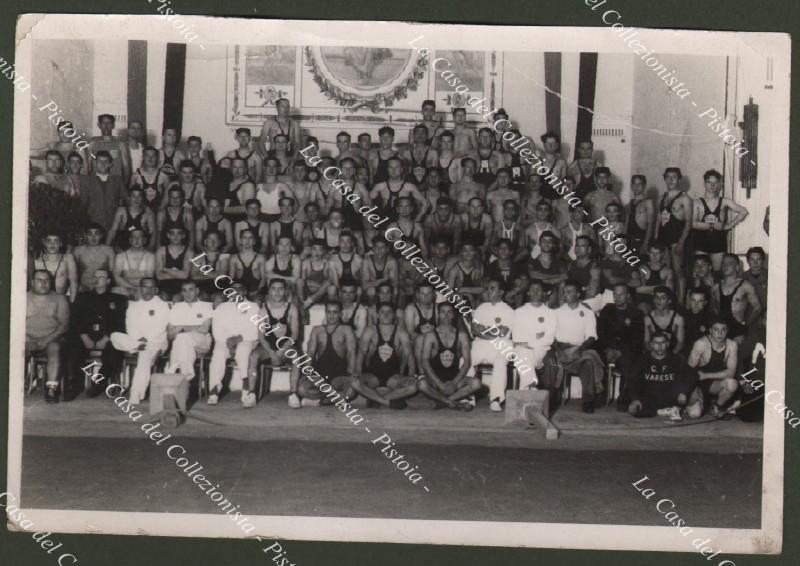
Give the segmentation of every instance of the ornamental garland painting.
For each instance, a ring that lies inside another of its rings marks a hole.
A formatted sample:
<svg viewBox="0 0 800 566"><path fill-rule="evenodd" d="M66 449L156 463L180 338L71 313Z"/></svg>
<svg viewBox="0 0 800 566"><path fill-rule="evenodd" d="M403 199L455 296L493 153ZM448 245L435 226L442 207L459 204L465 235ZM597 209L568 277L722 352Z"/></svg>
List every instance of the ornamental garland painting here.
<svg viewBox="0 0 800 566"><path fill-rule="evenodd" d="M419 87L419 82L426 72L427 59L418 57L411 49L365 47L330 47L310 46L305 48L305 61L322 93L338 105L353 111L366 108L376 112L391 106L398 100L406 98L409 90L414 91Z"/></svg>

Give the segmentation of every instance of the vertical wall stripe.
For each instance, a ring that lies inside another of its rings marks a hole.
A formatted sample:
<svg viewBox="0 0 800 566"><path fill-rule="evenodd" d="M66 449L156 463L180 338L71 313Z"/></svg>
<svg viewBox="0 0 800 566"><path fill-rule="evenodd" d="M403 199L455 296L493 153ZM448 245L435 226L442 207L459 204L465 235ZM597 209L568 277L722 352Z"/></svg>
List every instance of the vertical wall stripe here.
<svg viewBox="0 0 800 566"><path fill-rule="evenodd" d="M128 41L128 70L127 77L128 81L127 100L128 123L133 120L138 120L143 122L146 129L147 109L147 41L135 40Z"/></svg>
<svg viewBox="0 0 800 566"><path fill-rule="evenodd" d="M178 44L168 43L166 51L166 65L165 70L163 127L173 127L181 131L183 122L183 108L186 66L186 44Z"/></svg>
<svg viewBox="0 0 800 566"><path fill-rule="evenodd" d="M591 140L592 136L592 126L596 83L597 77L597 69L598 53L580 53L580 60L578 103L579 105L576 132L576 149L578 141ZM575 151L575 156L577 159L577 151Z"/></svg>
<svg viewBox="0 0 800 566"><path fill-rule="evenodd" d="M547 130L556 132L560 136L561 134L561 101L558 93L561 93L561 78L562 62L561 53L549 52L544 53L545 67L545 104L546 122Z"/></svg>
<svg viewBox="0 0 800 566"><path fill-rule="evenodd" d="M147 52L148 78L146 86L146 120L148 127L148 142L160 148L161 129L163 118L163 104L166 57L166 44L158 42L149 42Z"/></svg>

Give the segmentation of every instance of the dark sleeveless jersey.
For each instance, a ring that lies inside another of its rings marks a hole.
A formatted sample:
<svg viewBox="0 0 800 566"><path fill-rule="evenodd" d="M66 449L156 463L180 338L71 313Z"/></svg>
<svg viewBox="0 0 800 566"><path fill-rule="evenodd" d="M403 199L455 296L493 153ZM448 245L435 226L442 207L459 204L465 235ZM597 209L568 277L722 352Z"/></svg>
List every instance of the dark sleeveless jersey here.
<svg viewBox="0 0 800 566"><path fill-rule="evenodd" d="M429 361L437 377L442 381L447 382L451 381L458 375L460 368L462 356L460 355L458 327L455 327L454 340L450 346L446 346L437 330L433 331L438 343L438 353Z"/></svg>
<svg viewBox="0 0 800 566"><path fill-rule="evenodd" d="M696 250L711 254L718 253L724 253L727 248L727 230L714 229L716 230L693 230L693 242ZM722 213L722 197L719 198L716 208L712 211L702 196L699 200L704 210L702 222L716 222L717 227L721 227L723 222Z"/></svg>
<svg viewBox="0 0 800 566"><path fill-rule="evenodd" d="M734 318L732 310L732 306L733 298L745 281L742 279L736 286L731 294L725 295L722 288L722 281L718 282L719 300L719 316L728 323L728 338L732 339L744 335L748 327Z"/></svg>
<svg viewBox="0 0 800 566"><path fill-rule="evenodd" d="M336 351L333 346L331 337L339 327L338 323L335 328L330 332L325 327L326 337L326 343L322 352L314 361L314 367L319 368L319 372L327 378L333 378L348 375L348 369L347 360L341 357Z"/></svg>
<svg viewBox="0 0 800 566"><path fill-rule="evenodd" d="M277 317L270 311L268 303L264 302L264 308L267 315L270 328L274 328L278 325L280 325L286 330L284 336L289 334L289 321L290 303L286 303L284 311L281 316ZM280 337L273 334L264 335L269 343L276 350L279 348L276 342Z"/></svg>
<svg viewBox="0 0 800 566"><path fill-rule="evenodd" d="M164 220L161 231L161 245L166 246L169 242L167 236L170 229L177 228L184 230L185 237L188 238L189 232L189 228L185 223L183 215L183 210L182 206L176 219L173 218L170 208L169 207L165 209Z"/></svg>
<svg viewBox="0 0 800 566"><path fill-rule="evenodd" d="M401 361L395 346L395 337L397 332L398 326L394 325L393 329L389 338L385 340L381 334L380 325L376 325L377 337L377 346L375 351L370 358L367 367L367 371L377 377L381 386L385 386L391 377L400 373L401 367Z"/></svg>
<svg viewBox="0 0 800 566"><path fill-rule="evenodd" d="M666 204L667 193L663 194L660 204L660 216L659 220L661 224L659 231L659 242L664 245L671 245L676 243L680 240L684 227L686 221L682 221L677 218L672 211L672 206L676 201L684 193L680 192Z"/></svg>

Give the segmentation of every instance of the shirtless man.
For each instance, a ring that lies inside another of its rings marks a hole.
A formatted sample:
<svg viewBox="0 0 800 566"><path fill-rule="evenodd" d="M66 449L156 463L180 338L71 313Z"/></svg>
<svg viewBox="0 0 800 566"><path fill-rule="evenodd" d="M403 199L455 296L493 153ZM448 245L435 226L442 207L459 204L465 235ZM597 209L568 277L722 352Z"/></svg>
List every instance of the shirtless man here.
<svg viewBox="0 0 800 566"><path fill-rule="evenodd" d="M635 278L631 285L636 290L636 301L637 305L646 305L645 312L652 308L655 290L661 287L667 287L670 291L674 292L675 286L673 270L669 266L663 246L653 242L648 249L648 260L645 266L640 268L641 276Z"/></svg>
<svg viewBox="0 0 800 566"><path fill-rule="evenodd" d="M450 198L443 196L438 199L433 213L428 216L425 221L423 226L426 242L431 242L436 238L442 238L446 240L451 250L459 249L461 238L462 228L460 216L453 211L453 204Z"/></svg>
<svg viewBox="0 0 800 566"><path fill-rule="evenodd" d="M456 156L460 157L464 157L468 156L473 157L476 153L478 148L478 144L476 132L467 125L467 114L465 108L454 108L452 111L454 125L452 130L454 137L454 143L453 150Z"/></svg>
<svg viewBox="0 0 800 566"><path fill-rule="evenodd" d="M162 165L162 171L167 174L171 182L176 180L178 175L178 166L180 162L186 159L186 155L181 151L177 149L180 141L180 134L179 129L169 126L163 128L162 133L162 146L159 152L159 160Z"/></svg>
<svg viewBox="0 0 800 566"><path fill-rule="evenodd" d="M593 247L596 246L596 236L591 226L584 221L587 217L584 213L585 209L580 205L570 210L570 219L567 225L562 228L560 232L562 245L564 251L569 258L574 261L577 257L575 246L578 237L584 236L590 240Z"/></svg>
<svg viewBox="0 0 800 566"><path fill-rule="evenodd" d="M98 121L97 125L101 132L101 136L95 136L90 139L88 150L90 155L97 155L100 150L107 151L112 157L112 168L110 172L113 175L120 175L125 183L129 181L131 173L131 169L129 159L129 154L123 141L113 135L113 131L115 127L115 117L110 114L102 114L98 116ZM92 171L94 171L94 160L92 160Z"/></svg>
<svg viewBox="0 0 800 566"><path fill-rule="evenodd" d="M712 289L715 285L717 279L714 275L711 269L711 261L709 256L702 254L696 254L690 261L690 272L687 281L687 289L702 288L707 292L709 302L712 294ZM688 306L689 292L687 290L684 301Z"/></svg>
<svg viewBox="0 0 800 566"><path fill-rule="evenodd" d="M388 126L380 127L379 134L379 140L380 144L378 148L373 150L369 159L372 181L375 186L386 181L390 178L390 160L394 158L400 159L401 167L403 162L394 146L395 133L394 129Z"/></svg>
<svg viewBox="0 0 800 566"><path fill-rule="evenodd" d="M456 206L456 212L460 214L466 213L468 208L468 204L472 198L478 198L485 202L486 198L486 189L482 184L475 181L474 176L476 169L476 161L471 157L465 157L461 159L461 169L462 175L459 181L449 187L449 196Z"/></svg>
<svg viewBox="0 0 800 566"><path fill-rule="evenodd" d="M452 131L446 130L439 135L438 165L442 173L442 189L447 190L461 179L462 175L461 166L461 159L454 151L454 145L455 137Z"/></svg>
<svg viewBox="0 0 800 566"><path fill-rule="evenodd" d="M416 292L414 301L406 305L403 318L404 327L412 341L414 355L416 359L422 360L422 347L425 336L433 330L437 323L435 299L436 293L431 285L426 282L418 287Z"/></svg>
<svg viewBox="0 0 800 566"><path fill-rule="evenodd" d="M466 376L471 365L469 337L466 332L460 332L454 323L456 315L454 307L448 302L438 304L439 323L434 330L426 335L423 344L421 362L424 377L418 383L419 391L434 401L437 408L447 407L456 409L471 410L473 406L465 400L481 388L480 378Z"/></svg>
<svg viewBox="0 0 800 566"><path fill-rule="evenodd" d="M64 160L61 154L55 150L48 150L45 157L46 161L46 168L44 174L38 176L34 179L34 183L40 183L45 184L62 191L68 196L75 197L78 195L78 186L75 186L71 177L64 172Z"/></svg>
<svg viewBox="0 0 800 566"><path fill-rule="evenodd" d="M172 227L167 232L168 244L157 249L155 256L155 273L159 289L159 295L165 302L172 302L181 292L182 283L189 279L192 265L190 259L194 257L194 253L185 242L186 234L184 229L177 227Z"/></svg>
<svg viewBox="0 0 800 566"><path fill-rule="evenodd" d="M362 258L355 251L355 241L352 233L348 231L342 231L339 236L339 244L337 253L331 254L330 258L328 275L330 287L329 294L330 298L340 296L340 290L344 281L349 280L354 280L360 277L362 266Z"/></svg>
<svg viewBox="0 0 800 566"><path fill-rule="evenodd" d="M428 214L425 215L423 222L427 222L435 210L439 199L448 195L441 190L441 172L438 166L427 167L423 183L419 186L420 190L427 202Z"/></svg>
<svg viewBox="0 0 800 566"><path fill-rule="evenodd" d="M286 342L290 345L297 343L300 333L300 318L296 307L289 299L287 282L281 278L274 278L269 281L268 291L259 313L259 319L269 324L269 330L265 332L260 332L258 339L259 343L250 354L247 387L243 386L243 390L250 390L243 400L244 408L253 408L256 402L255 386L258 382L259 376L259 367L262 361L267 361L267 383L271 378L272 371L276 368L283 366L290 366L290 392L297 391L300 374L297 366L291 363L291 359L286 356ZM285 337L289 337L291 341L281 341Z"/></svg>
<svg viewBox="0 0 800 566"><path fill-rule="evenodd" d="M536 220L538 216L537 210L538 204L544 200L542 196L541 191L544 185L543 177L538 174L531 174L528 179L528 185L527 189L522 195L523 200L522 213L522 219L523 225L528 226Z"/></svg>
<svg viewBox="0 0 800 566"><path fill-rule="evenodd" d="M115 286L112 292L124 295L132 299L136 299L136 295L139 290L141 280L145 278L154 278L155 272L155 254L145 249L146 235L143 229L136 228L129 233L129 240L130 248L115 256L114 273Z"/></svg>
<svg viewBox="0 0 800 566"><path fill-rule="evenodd" d="M577 148L577 158L567 167L567 174L573 177L576 184L576 194L582 201L591 192L595 189L595 170L600 165L593 157L593 141L578 141Z"/></svg>
<svg viewBox="0 0 800 566"><path fill-rule="evenodd" d="M622 220L622 205L618 202L610 202L605 207L605 212L604 217L608 220L607 225L607 229L615 234L622 234L625 230L625 224ZM601 255L608 256L613 253L613 246L608 242L598 230L597 240L600 245Z"/></svg>
<svg viewBox="0 0 800 566"><path fill-rule="evenodd" d="M638 255L648 249L653 236L654 228L654 205L651 199L647 197L645 193L647 185L646 177L642 175L632 175L631 180L631 188L632 194L631 199L626 208L627 225L625 232L629 239L629 245L634 254Z"/></svg>
<svg viewBox="0 0 800 566"><path fill-rule="evenodd" d="M460 295L468 299L473 306L477 305L479 299L484 291L483 282L483 268L481 263L478 258L478 249L476 245L469 240L465 240L461 246L458 261L451 266L447 272L446 279L451 289L457 290Z"/></svg>
<svg viewBox="0 0 800 566"><path fill-rule="evenodd" d="M291 111L290 101L285 98L281 98L275 101L276 109L276 116L267 118L262 126L259 138L259 150L262 156L266 156L269 149L271 149L275 135L280 134L288 136L289 140L288 152L292 154L304 147L302 131L299 122L292 119L290 115Z"/></svg>
<svg viewBox="0 0 800 566"><path fill-rule="evenodd" d="M369 195L371 200L380 204L383 209L383 213L393 221L399 217L396 209L398 200L402 197L408 197L412 198L416 208L415 219L420 220L427 211L427 201L415 185L403 179L403 163L401 157L393 157L388 159L388 176L385 181L376 183Z"/></svg>
<svg viewBox="0 0 800 566"><path fill-rule="evenodd" d="M341 166L342 159L351 158L358 166L366 163L361 156L352 146L352 139L350 134L345 131L341 131L336 136L336 144L338 155L334 158L337 164Z"/></svg>
<svg viewBox="0 0 800 566"><path fill-rule="evenodd" d="M253 248L256 252L265 254L269 252L270 246L270 235L269 224L260 220L261 216L261 204L256 198L248 200L245 204L246 215L245 219L235 223L233 228L235 245L237 249L241 249L241 234L243 230L250 229L255 235L256 239Z"/></svg>
<svg viewBox="0 0 800 566"><path fill-rule="evenodd" d="M550 174L554 174L560 179L564 178L567 174L567 163L560 154L560 137L554 131L548 131L540 137L545 152L539 157L543 160L543 165L549 169ZM545 198L558 198L558 194L546 182L544 194Z"/></svg>
<svg viewBox="0 0 800 566"><path fill-rule="evenodd" d="M291 178L285 181L294 194L296 202L296 210L295 215L297 220L302 223L306 222L305 205L312 201L315 197L310 183L306 181L307 167L304 161L298 160L293 163Z"/></svg>
<svg viewBox="0 0 800 566"><path fill-rule="evenodd" d="M759 300L755 289L751 283L740 276L740 262L738 257L730 252L723 255L721 266L722 277L718 284L712 288L712 299L715 310L723 320L727 322L728 330L727 336L741 345L748 327L759 318L763 308Z"/></svg>
<svg viewBox="0 0 800 566"><path fill-rule="evenodd" d="M419 124L411 130L411 141L407 149L403 152L402 156L408 166L408 170L411 171L418 166L426 169L436 165L438 160L438 154L434 148L430 145L429 132L425 125Z"/></svg>
<svg viewBox="0 0 800 566"><path fill-rule="evenodd" d="M408 142L410 146L414 141L414 129L421 125L425 127L426 133L426 143L435 149L438 144L438 135L444 130L440 119L436 119L436 104L434 100L426 100L422 102L421 110L423 121L409 131Z"/></svg>
<svg viewBox="0 0 800 566"><path fill-rule="evenodd" d="M94 288L94 272L99 269L104 269L111 273L115 260L115 255L112 247L104 244L104 231L99 224L92 223L87 226L85 233L84 244L75 247L73 252L79 276L79 292L90 291Z"/></svg>
<svg viewBox="0 0 800 566"><path fill-rule="evenodd" d="M350 193L359 196L355 203L352 198L345 198L341 190L333 190L329 193L328 202L328 209L341 209L343 216L344 226L355 235L357 250L362 254L366 247L364 239L365 224L364 217L357 211L363 206L372 206L370 193L366 185L360 182L356 178L357 165L355 160L350 157L346 157L341 160L338 178L345 183L344 187L350 187ZM333 175L328 175L335 180Z"/></svg>
<svg viewBox="0 0 800 566"><path fill-rule="evenodd" d="M65 173L74 187L80 188L84 176L82 172L85 168L86 161L79 152L71 152L68 156L66 162L66 168Z"/></svg>
<svg viewBox="0 0 800 566"><path fill-rule="evenodd" d="M290 197L282 197L279 202L279 206L281 211L279 218L275 221L269 224L269 241L275 246L279 237L285 237L289 238L291 245L292 253L299 253L302 251L303 233L304 226L301 222L297 221L294 215L295 205L294 199Z"/></svg>
<svg viewBox="0 0 800 566"><path fill-rule="evenodd" d="M549 292L548 286L554 287L554 291L558 291L559 286L567 280L567 266L560 258L558 241L554 232L548 230L541 233L538 246L540 252L536 258L528 259L528 272L530 281L539 280L545 284L544 291ZM559 292L551 292L550 297L550 305L554 307L558 305Z"/></svg>
<svg viewBox="0 0 800 566"><path fill-rule="evenodd" d="M689 357L688 365L698 370L698 388L702 393L703 407L711 406L713 416L719 416L724 408L733 397L738 388L738 382L736 376L736 370L738 362L738 343L728 337L728 323L723 319L714 319L712 323L707 336L702 337L695 342Z"/></svg>
<svg viewBox="0 0 800 566"><path fill-rule="evenodd" d="M262 159L256 150L251 145L252 138L250 129L242 127L235 130L235 136L238 146L236 149L227 152L226 157L232 159L244 159L247 168L248 176L257 183L262 179Z"/></svg>
<svg viewBox="0 0 800 566"><path fill-rule="evenodd" d="M550 201L553 209L553 224L560 230L566 227L570 221L571 212L573 208L568 201L572 200L556 196L557 197ZM573 193L575 186L574 181L570 176L563 178L563 185L559 188L567 195Z"/></svg>
<svg viewBox="0 0 800 566"><path fill-rule="evenodd" d="M69 322L69 305L67 300L63 295L51 292L51 275L47 270L37 269L33 272L32 288L27 294L26 319L25 331L26 335L25 348L26 354L31 353L35 354L44 352L47 356L46 401L50 403L58 402L59 377L61 369L61 363L62 339L67 330Z"/></svg>
<svg viewBox="0 0 800 566"><path fill-rule="evenodd" d="M596 189L584 197L584 204L590 213L589 218L590 222L599 219L604 216L605 210L607 205L613 202L618 203L621 207L621 202L619 197L610 186L609 183L611 173L609 167L597 167L595 170L595 179Z"/></svg>
<svg viewBox="0 0 800 566"><path fill-rule="evenodd" d="M685 286L685 278L683 274L683 269L686 241L690 231L693 207L692 200L681 188L682 173L678 167L667 167L663 175L667 190L662 197L659 206L659 217L655 227L655 239L668 250L673 271L677 276L677 285L678 296L683 297Z"/></svg>
<svg viewBox="0 0 800 566"><path fill-rule="evenodd" d="M88 152L88 148L81 150L73 140L65 134L66 130L75 130L74 125L71 121L63 120L57 124L57 129L58 141L54 142L50 142L47 146L48 150L54 150L58 151L66 163L68 163L70 154L75 153L81 157L82 161L82 165L79 172L84 175L89 173L88 167L91 157Z"/></svg>
<svg viewBox="0 0 800 566"><path fill-rule="evenodd" d="M328 291L328 271L327 246L323 240L316 239L311 241L308 247L310 256L302 262L300 278L297 285L298 297L305 314L305 319L308 320L308 312L311 307L324 301Z"/></svg>
<svg viewBox="0 0 800 566"><path fill-rule="evenodd" d="M369 176L371 180L371 174L370 163L373 149L372 146L372 139L369 133L364 132L358 135L357 140L357 147L353 149L354 153L359 156L361 163L366 164L368 170L370 174Z"/></svg>
<svg viewBox="0 0 800 566"><path fill-rule="evenodd" d="M478 145L476 152L477 166L477 172L474 180L483 185L487 191L491 190L495 182L498 171L505 166L505 159L500 151L495 151L495 143L494 132L489 127L484 127L479 130L477 135ZM510 179L510 169L509 171L509 181Z"/></svg>
<svg viewBox="0 0 800 566"><path fill-rule="evenodd" d="M255 250L256 234L251 228L245 228L239 234L239 252L231 257L230 264L230 275L232 279L241 281L245 288L248 298L255 297L260 293L265 281L265 265L266 261L263 255Z"/></svg>
<svg viewBox="0 0 800 566"><path fill-rule="evenodd" d="M308 353L312 360L312 367L325 378L325 382L334 390L341 394L349 401L354 393L350 387L352 376L356 375L358 362L357 339L352 328L342 322L342 306L339 302L331 301L325 304L325 323L313 328L310 335ZM299 380L296 392L292 392L289 397L289 406L293 408L304 406L315 406L320 404L319 400L323 395L310 379Z"/></svg>
<svg viewBox="0 0 800 566"><path fill-rule="evenodd" d="M189 207L185 206L185 197L182 189L176 185L172 185L167 192L167 203L165 207L158 212L156 220L156 229L155 238L152 239L151 243L158 242L154 245L167 245L167 231L173 227L177 227L181 228L188 234L188 238L187 242L190 247L194 247L194 222L192 213Z"/></svg>
<svg viewBox="0 0 800 566"><path fill-rule="evenodd" d="M287 180L291 177L291 173L290 169L292 164L293 156L288 150L289 141L287 136L283 134L277 134L273 139L274 148L270 150L267 156L278 160L279 164L277 176L280 180Z"/></svg>
<svg viewBox="0 0 800 566"><path fill-rule="evenodd" d="M170 181L166 173L163 172L159 166L159 150L151 146L147 146L143 150L141 166L136 169L130 180L130 187L138 186L145 192L145 200L148 206L155 211L166 205L167 195L167 191Z"/></svg>
<svg viewBox="0 0 800 566"><path fill-rule="evenodd" d="M746 258L749 268L745 273L743 278L750 282L756 291L762 311L762 316L765 318L767 306L768 273L766 253L763 248L759 246L748 248Z"/></svg>
<svg viewBox="0 0 800 566"><path fill-rule="evenodd" d="M504 211L505 203L509 201L515 201L519 206L519 194L510 188L511 175L509 168L500 168L496 174L496 188L490 190L486 196L487 201L493 222L496 224L500 223L504 217Z"/></svg>
<svg viewBox="0 0 800 566"><path fill-rule="evenodd" d="M198 245L199 249L205 251L204 244L206 234L213 231L218 233L220 237L220 247L219 251L223 253L228 253L232 251L234 244L234 236L232 223L222 215L222 201L217 197L211 197L207 200L206 212L195 224L195 236L194 240Z"/></svg>
<svg viewBox="0 0 800 566"><path fill-rule="evenodd" d="M215 283L216 278L229 273L230 254L220 251L222 235L218 232L209 230L203 236L202 261L192 262L191 266L190 279L195 281L202 299L212 301L216 306L224 299ZM213 271L202 271L203 264L212 265Z"/></svg>
<svg viewBox="0 0 800 566"><path fill-rule="evenodd" d="M665 286L657 286L653 293L653 309L645 318L645 343L649 343L656 332L664 333L669 339L669 346L671 351L678 354L683 350L685 331L684 318L672 305L672 290Z"/></svg>
<svg viewBox="0 0 800 566"><path fill-rule="evenodd" d="M44 234L41 240L42 252L33 262L34 270L44 270L53 276L53 291L59 295L67 295L70 303L74 302L77 296L79 288L78 281L78 271L76 262L72 253L63 252L63 243L60 235L54 232Z"/></svg>
<svg viewBox="0 0 800 566"><path fill-rule="evenodd" d="M273 253L266 261L265 266L265 280L270 281L277 279L282 279L285 283L286 290L290 299L294 299L297 295L296 288L296 283L300 277L302 263L299 257L293 253L292 240L289 236L284 235L280 235L276 238Z"/></svg>
<svg viewBox="0 0 800 566"><path fill-rule="evenodd" d="M224 214L233 222L243 219L246 213L245 204L248 200L254 198L256 189L253 181L247 172L247 165L245 160L241 158L235 158L231 160L231 168L232 178L223 197L224 199Z"/></svg>
<svg viewBox="0 0 800 566"><path fill-rule="evenodd" d="M362 262L361 273L361 282L369 304L374 303L377 290L381 285L388 283L393 291L393 296L396 296L399 283L399 270L397 260L391 256L388 242L383 236L377 235L373 238L371 253L366 256Z"/></svg>
<svg viewBox="0 0 800 566"><path fill-rule="evenodd" d="M378 324L366 328L360 340L358 350L360 359L352 378L351 387L355 392L364 396L368 401L368 407L372 407L376 404L394 409L402 409L408 407L404 399L416 395L417 387L415 377L417 368L410 339L406 332L397 322L394 306L388 302L376 306L378 314Z"/></svg>
<svg viewBox="0 0 800 566"><path fill-rule="evenodd" d="M693 207L692 234L694 247L696 251L710 254L714 271L720 271L722 258L728 247L728 233L737 225L746 219L749 213L747 209L722 195L722 175L714 169L705 172L703 177L705 189L705 195L693 201Z"/></svg>
<svg viewBox="0 0 800 566"><path fill-rule="evenodd" d="M475 245L479 250L482 258L488 259L488 252L492 243L492 237L494 226L491 216L484 211L484 201L479 197L474 197L468 200L468 206L465 212L461 214L462 237L465 242L469 241Z"/></svg>

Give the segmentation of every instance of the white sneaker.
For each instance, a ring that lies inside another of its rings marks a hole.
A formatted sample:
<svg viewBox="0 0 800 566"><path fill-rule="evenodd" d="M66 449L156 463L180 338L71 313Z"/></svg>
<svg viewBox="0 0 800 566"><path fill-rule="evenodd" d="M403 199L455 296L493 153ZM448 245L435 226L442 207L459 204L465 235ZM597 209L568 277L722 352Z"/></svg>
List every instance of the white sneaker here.
<svg viewBox="0 0 800 566"><path fill-rule="evenodd" d="M681 412L679 407L675 406L667 408L660 409L656 412L658 416L664 416L669 417L670 421L682 421Z"/></svg>
<svg viewBox="0 0 800 566"><path fill-rule="evenodd" d="M219 401L219 398L217 394L210 394L207 400L207 404L210 405L217 405Z"/></svg>
<svg viewBox="0 0 800 566"><path fill-rule="evenodd" d="M490 404L490 410L493 412L501 412L502 408L501 404L499 400L492 400Z"/></svg>
<svg viewBox="0 0 800 566"><path fill-rule="evenodd" d="M248 392L247 394L243 395L242 400L242 406L245 408L252 408L256 406L256 394L253 392Z"/></svg>
<svg viewBox="0 0 800 566"><path fill-rule="evenodd" d="M465 399L466 402L470 404L472 408L475 408L476 406L476 400L474 395L471 395Z"/></svg>
<svg viewBox="0 0 800 566"><path fill-rule="evenodd" d="M315 399L303 398L301 402L301 406L306 407L319 407L320 405L320 401L319 399Z"/></svg>
<svg viewBox="0 0 800 566"><path fill-rule="evenodd" d="M288 404L290 408L296 409L301 407L301 402L299 397L298 397L296 393L292 393L289 397L288 400Z"/></svg>

